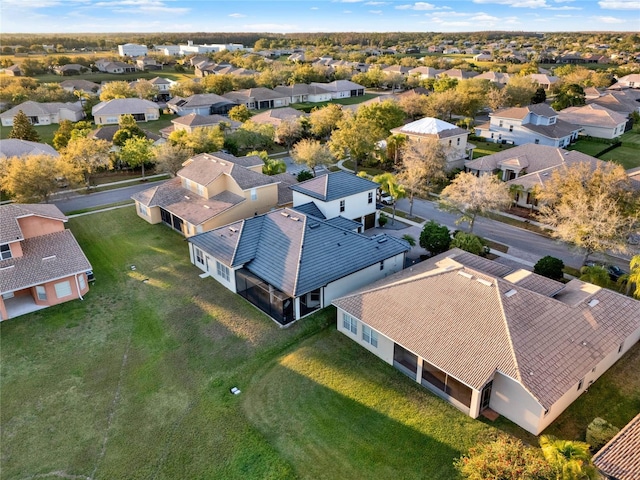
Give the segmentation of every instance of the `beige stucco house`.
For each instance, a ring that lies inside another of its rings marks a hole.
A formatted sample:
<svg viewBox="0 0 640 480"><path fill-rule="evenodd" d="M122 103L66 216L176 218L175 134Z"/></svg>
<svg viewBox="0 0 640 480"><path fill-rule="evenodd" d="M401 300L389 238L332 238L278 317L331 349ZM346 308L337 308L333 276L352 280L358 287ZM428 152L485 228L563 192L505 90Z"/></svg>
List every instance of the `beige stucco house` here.
<svg viewBox="0 0 640 480"><path fill-rule="evenodd" d="M151 224L164 223L187 237L213 229L226 224L269 211L278 204L278 180L260 173L264 162L258 156L238 157L228 154L218 152L211 154L204 153L195 156L185 162L175 178L164 183L133 195L138 215Z"/></svg>
<svg viewBox="0 0 640 480"><path fill-rule="evenodd" d="M640 302L613 291L575 279L565 284L454 249L373 284L355 293L332 301L337 308L337 328L343 334L469 416L476 418L487 408L507 418L537 436L628 350L640 340Z"/></svg>
<svg viewBox="0 0 640 480"><path fill-rule="evenodd" d="M156 120L160 119L159 105L151 101L137 98L119 98L101 102L96 105L92 108L92 113L96 125L101 125L118 124L121 116L127 114L132 115L137 122L144 122Z"/></svg>
<svg viewBox="0 0 640 480"><path fill-rule="evenodd" d="M75 122L84 119L84 112L82 107L79 102L73 103L67 103L55 102L43 103L32 101L26 101L0 114L1 125L5 127L9 127L13 126L13 120L20 110L27 116L31 124L35 126L57 124L64 120L68 120Z"/></svg>
<svg viewBox="0 0 640 480"><path fill-rule="evenodd" d="M74 299L82 299L89 289L88 282L88 274L92 267L71 232L63 227L68 218L54 205L30 204L9 204L0 206L0 321L5 320Z"/></svg>

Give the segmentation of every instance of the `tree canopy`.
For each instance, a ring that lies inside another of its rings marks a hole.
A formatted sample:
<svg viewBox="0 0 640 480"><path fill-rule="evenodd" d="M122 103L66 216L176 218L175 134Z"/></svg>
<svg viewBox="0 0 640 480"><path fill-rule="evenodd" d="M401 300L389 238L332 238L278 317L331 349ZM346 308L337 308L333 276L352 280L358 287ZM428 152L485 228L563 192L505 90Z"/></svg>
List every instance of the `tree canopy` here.
<svg viewBox="0 0 640 480"><path fill-rule="evenodd" d="M303 139L295 145L291 152L291 156L296 163L307 165L315 177L315 168L319 166L326 166L332 164L335 160L331 152L327 146L316 140L308 139Z"/></svg>
<svg viewBox="0 0 640 480"><path fill-rule="evenodd" d="M39 142L40 138L36 130L25 113L20 109L13 119L13 125L11 130L9 133L9 138L14 139L19 139L28 141Z"/></svg>
<svg viewBox="0 0 640 480"><path fill-rule="evenodd" d="M57 179L63 175L63 170L60 159L47 155L31 155L21 158L14 157L6 161L2 168L3 172L0 176L0 188L12 196L15 201L22 203L29 203L48 202L50 197L59 187Z"/></svg>

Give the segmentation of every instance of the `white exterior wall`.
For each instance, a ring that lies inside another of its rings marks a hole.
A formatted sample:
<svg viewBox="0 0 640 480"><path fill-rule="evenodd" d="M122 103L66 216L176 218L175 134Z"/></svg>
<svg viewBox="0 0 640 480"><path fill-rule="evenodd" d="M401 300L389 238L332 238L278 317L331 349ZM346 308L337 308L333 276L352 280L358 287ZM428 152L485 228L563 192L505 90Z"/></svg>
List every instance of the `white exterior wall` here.
<svg viewBox="0 0 640 480"><path fill-rule="evenodd" d="M205 263L201 264L196 261L194 248L199 248L190 243L189 244L190 262L203 271L209 273L212 278L213 278L225 287L235 293L237 293L236 289L235 272L238 268L235 269L227 266L229 269L229 282L224 278L220 277L217 273L216 261L219 261L219 260L203 251L203 255L205 258ZM224 265L224 262L219 262Z"/></svg>
<svg viewBox="0 0 640 480"><path fill-rule="evenodd" d="M540 419L544 414L544 409L520 383L505 375L497 372L494 377L490 402L490 408L517 424L526 430L536 435L538 434L539 423Z"/></svg>
<svg viewBox="0 0 640 480"><path fill-rule="evenodd" d="M308 102L313 103L328 101L329 101L333 98L332 97L331 93L327 93L323 94L312 94L308 95L307 100Z"/></svg>
<svg viewBox="0 0 640 480"><path fill-rule="evenodd" d="M598 138L611 139L621 136L624 132L624 129L626 122L625 122L615 127L603 127L583 125L579 125L582 129L582 134Z"/></svg>
<svg viewBox="0 0 640 480"><path fill-rule="evenodd" d="M365 216L376 212L376 188L371 189L371 190L328 202L324 202L296 191L293 192L293 206L295 207L306 203L313 202L323 214L328 219L342 216L349 219L353 219ZM340 213L340 201L345 199L345 211ZM368 203L368 194L372 192L372 203Z"/></svg>
<svg viewBox="0 0 640 480"><path fill-rule="evenodd" d="M393 341L379 332L378 332L378 348L374 347L368 343L363 341L362 336L362 330L363 322L357 319L357 331L355 335L349 330L345 329L343 325L343 317L344 311L340 309L337 309L337 330L364 348L368 350L388 364L393 366L394 345Z"/></svg>
<svg viewBox="0 0 640 480"><path fill-rule="evenodd" d="M123 45L118 45L118 51L120 56L134 57L147 55L147 45L131 44L125 44Z"/></svg>
<svg viewBox="0 0 640 480"><path fill-rule="evenodd" d="M364 269L351 274L326 285L323 294L323 306L330 305L333 300L340 297L348 294L375 281L397 272L404 268L404 262L405 254L403 253L384 260L384 268L380 271L380 264L376 263Z"/></svg>

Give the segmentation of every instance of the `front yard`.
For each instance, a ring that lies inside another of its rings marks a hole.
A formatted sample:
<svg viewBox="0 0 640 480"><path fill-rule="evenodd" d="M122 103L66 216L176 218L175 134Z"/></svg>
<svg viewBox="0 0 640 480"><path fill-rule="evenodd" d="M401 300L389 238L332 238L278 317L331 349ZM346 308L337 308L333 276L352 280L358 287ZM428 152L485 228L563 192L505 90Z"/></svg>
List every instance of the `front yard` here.
<svg viewBox="0 0 640 480"><path fill-rule="evenodd" d="M136 217L134 209L126 208L70 220L69 224L95 269L96 281L85 300L63 304L0 324L0 403L2 478L11 479L50 475L88 478L213 478L217 479L358 478L456 478L451 462L475 443L503 428L531 442L536 439L503 418L494 424L468 418L335 331L335 312L331 307L284 330L246 302L209 278L199 279L200 271L189 263L186 243L181 236L160 225L150 225ZM620 427L640 411L640 346L636 346L611 370L597 381L548 431L564 438L583 438L587 422L600 415ZM236 385L243 392L235 397L228 390Z"/></svg>

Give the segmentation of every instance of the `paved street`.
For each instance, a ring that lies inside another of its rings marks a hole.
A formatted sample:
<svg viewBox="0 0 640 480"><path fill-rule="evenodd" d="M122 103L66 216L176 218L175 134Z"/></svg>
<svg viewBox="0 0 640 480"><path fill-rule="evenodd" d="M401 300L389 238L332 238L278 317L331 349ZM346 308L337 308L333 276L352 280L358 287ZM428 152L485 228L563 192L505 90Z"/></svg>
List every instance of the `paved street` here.
<svg viewBox="0 0 640 480"><path fill-rule="evenodd" d="M108 205L128 200L133 194L146 189L163 182L164 181L149 182L135 185L96 193L86 194L80 194L70 193L67 195L63 194L52 201L63 213L89 208L98 207L104 205Z"/></svg>

